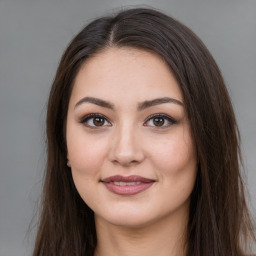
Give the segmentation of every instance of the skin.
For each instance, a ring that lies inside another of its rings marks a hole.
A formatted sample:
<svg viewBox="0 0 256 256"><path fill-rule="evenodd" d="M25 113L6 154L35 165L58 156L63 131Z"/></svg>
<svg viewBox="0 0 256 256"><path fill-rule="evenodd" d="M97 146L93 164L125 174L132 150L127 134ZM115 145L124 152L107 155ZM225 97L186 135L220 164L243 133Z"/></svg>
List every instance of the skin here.
<svg viewBox="0 0 256 256"><path fill-rule="evenodd" d="M182 93L175 79L167 65L157 55L142 50L112 47L105 50L86 61L76 77L68 108L66 137L68 152L67 156L77 190L87 205L94 211L98 243L95 255L185 255L184 249L190 195L194 186L197 169L197 159L196 152L183 102ZM154 184L141 193L128 196L118 195L108 190L101 180L113 175L120 175L124 176L137 175L154 180ZM174 99L180 102L161 103L138 110L138 105L143 102L166 97ZM85 97L92 97L109 102L113 109L98 105L92 102L80 102ZM88 114L99 113L105 117L95 124L95 117L85 118ZM171 122L165 118L161 118L159 123L152 115L163 114L175 120Z"/></svg>

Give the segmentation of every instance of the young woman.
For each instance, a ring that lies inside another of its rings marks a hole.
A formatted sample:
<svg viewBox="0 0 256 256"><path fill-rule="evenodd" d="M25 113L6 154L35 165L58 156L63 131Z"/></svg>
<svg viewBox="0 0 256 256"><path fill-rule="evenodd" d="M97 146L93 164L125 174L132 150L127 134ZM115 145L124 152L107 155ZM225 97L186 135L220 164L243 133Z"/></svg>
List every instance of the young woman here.
<svg viewBox="0 0 256 256"><path fill-rule="evenodd" d="M95 20L82 30L72 41L62 57L49 98L47 118L47 128L48 156L43 199L43 207L33 256L46 255L112 256L119 255L151 255L240 256L245 255L249 241L255 241L250 217L245 200L243 184L239 170L240 164L239 135L231 103L220 72L214 60L202 42L186 27L170 17L151 9L131 9L120 13L113 17L105 17Z"/></svg>

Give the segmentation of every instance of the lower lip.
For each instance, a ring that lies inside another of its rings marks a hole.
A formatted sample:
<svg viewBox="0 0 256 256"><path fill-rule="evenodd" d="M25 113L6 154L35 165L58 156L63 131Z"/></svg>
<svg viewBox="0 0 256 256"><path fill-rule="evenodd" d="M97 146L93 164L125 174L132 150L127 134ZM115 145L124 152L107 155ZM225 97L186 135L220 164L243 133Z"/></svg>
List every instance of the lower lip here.
<svg viewBox="0 0 256 256"><path fill-rule="evenodd" d="M134 195L142 192L149 188L155 182L143 183L142 183L134 185L124 185L124 186L113 184L115 183L107 183L103 182L107 189L112 192L119 195L125 195L129 196L130 195Z"/></svg>

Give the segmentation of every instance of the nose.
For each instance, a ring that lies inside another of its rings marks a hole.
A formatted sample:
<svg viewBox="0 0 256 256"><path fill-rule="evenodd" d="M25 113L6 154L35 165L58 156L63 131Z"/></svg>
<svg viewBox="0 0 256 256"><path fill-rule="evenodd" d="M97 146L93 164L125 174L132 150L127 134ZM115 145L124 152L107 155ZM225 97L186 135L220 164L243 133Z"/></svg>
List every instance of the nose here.
<svg viewBox="0 0 256 256"><path fill-rule="evenodd" d="M129 166L140 163L144 160L144 153L141 141L135 126L135 128L130 125L124 125L121 127L117 128L114 134L113 135L112 140L110 143L111 145L109 153L109 160L115 164L119 164L123 166Z"/></svg>

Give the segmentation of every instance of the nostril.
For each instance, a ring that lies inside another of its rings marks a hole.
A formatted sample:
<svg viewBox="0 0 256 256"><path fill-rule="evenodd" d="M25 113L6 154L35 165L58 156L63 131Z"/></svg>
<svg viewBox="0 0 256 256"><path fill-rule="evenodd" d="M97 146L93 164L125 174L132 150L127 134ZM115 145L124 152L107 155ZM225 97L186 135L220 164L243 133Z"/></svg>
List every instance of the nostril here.
<svg viewBox="0 0 256 256"><path fill-rule="evenodd" d="M128 166L138 164L141 162L142 162L143 158L142 157L138 157L138 156L134 154L135 155L115 155L115 157L110 161L116 165Z"/></svg>
<svg viewBox="0 0 256 256"><path fill-rule="evenodd" d="M109 160L113 162L115 164L119 164L124 166L128 166L132 164L137 164L144 160L144 154L141 146L133 128L128 125L124 126L124 125L117 130L112 139L109 152Z"/></svg>

